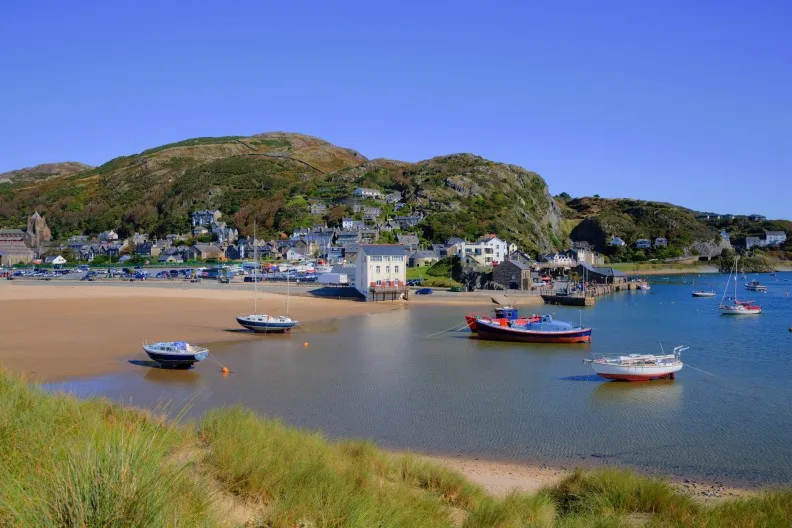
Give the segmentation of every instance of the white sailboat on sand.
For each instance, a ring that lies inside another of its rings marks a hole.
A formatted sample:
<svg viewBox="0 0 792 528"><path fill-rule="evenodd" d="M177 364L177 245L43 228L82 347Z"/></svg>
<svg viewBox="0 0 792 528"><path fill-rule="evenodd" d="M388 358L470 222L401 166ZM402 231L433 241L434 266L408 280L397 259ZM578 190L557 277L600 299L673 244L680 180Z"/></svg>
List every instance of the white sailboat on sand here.
<svg viewBox="0 0 792 528"><path fill-rule="evenodd" d="M257 310L257 284L260 277L260 270L257 257L256 236L256 228L254 223L254 233L253 237L254 251L254 274L253 278L254 290L254 308L253 313L249 315L236 317L237 322L242 326L247 329L257 333L289 333L299 322L288 315L289 297L289 281L287 276L286 315L278 316L274 316L266 314L259 314Z"/></svg>
<svg viewBox="0 0 792 528"><path fill-rule="evenodd" d="M762 308L753 301L738 301L737 294L738 263L739 257L736 257L733 268L730 273L719 307L721 314L728 315L754 315L761 314ZM734 297L726 299L726 295L728 291L729 283L734 275Z"/></svg>

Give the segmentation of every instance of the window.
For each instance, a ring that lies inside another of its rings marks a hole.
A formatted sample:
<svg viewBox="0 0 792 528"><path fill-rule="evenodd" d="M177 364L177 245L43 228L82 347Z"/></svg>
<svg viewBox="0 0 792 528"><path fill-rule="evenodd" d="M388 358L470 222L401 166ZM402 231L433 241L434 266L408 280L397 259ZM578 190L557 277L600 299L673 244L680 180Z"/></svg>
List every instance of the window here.
<svg viewBox="0 0 792 528"><path fill-rule="evenodd" d="M375 273L378 274L380 274L381 270L381 266L379 265L377 265L375 269Z"/></svg>
<svg viewBox="0 0 792 528"><path fill-rule="evenodd" d="M377 280L376 283L377 286L379 286L383 283L382 282L381 280Z"/></svg>
<svg viewBox="0 0 792 528"><path fill-rule="evenodd" d="M369 257L372 262L381 262L382 260L382 256L371 256Z"/></svg>
<svg viewBox="0 0 792 528"><path fill-rule="evenodd" d="M392 256L392 261L396 262L400 262L403 261L404 257L402 256L394 256L393 258Z"/></svg>
<svg viewBox="0 0 792 528"><path fill-rule="evenodd" d="M394 267L394 271L395 273L399 273L399 266L397 265L395 266Z"/></svg>
<svg viewBox="0 0 792 528"><path fill-rule="evenodd" d="M386 266L386 274L390 274L390 266L388 266L390 265Z"/></svg>

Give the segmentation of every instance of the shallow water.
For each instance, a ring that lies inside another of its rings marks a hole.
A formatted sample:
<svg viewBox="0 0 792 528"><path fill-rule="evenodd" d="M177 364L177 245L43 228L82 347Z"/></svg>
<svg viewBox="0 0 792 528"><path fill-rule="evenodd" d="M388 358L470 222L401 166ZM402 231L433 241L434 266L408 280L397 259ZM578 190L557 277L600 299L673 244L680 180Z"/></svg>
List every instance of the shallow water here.
<svg viewBox="0 0 792 528"><path fill-rule="evenodd" d="M477 341L467 332L451 332L429 338L424 337L462 322L463 306L418 306L382 314L312 324L289 336L237 336L241 341L212 346L212 354L234 371L229 377L220 376L217 365L206 361L189 371L171 371L130 364L115 374L49 385L52 389L72 391L81 396L102 395L139 405L154 406L168 402L176 409L188 404L194 416L210 408L239 402L293 424L319 430L332 437L369 438L384 446L430 452L565 465L606 462L630 465L646 470L735 481L784 483L792 479L792 332L792 273L757 276L770 287L768 294L749 294L763 305L764 315L749 317L720 316L716 309L726 276L653 278L651 291L626 292L600 299L594 308L528 307L523 312L538 310L575 322L580 318L594 328L591 345L535 345ZM658 352L661 340L668 350L677 343L691 347L684 357L687 364L675 380L640 383L607 382L591 376L582 361L590 353ZM690 291L712 284L718 293L715 299L691 298ZM739 297L750 297L740 288Z"/></svg>

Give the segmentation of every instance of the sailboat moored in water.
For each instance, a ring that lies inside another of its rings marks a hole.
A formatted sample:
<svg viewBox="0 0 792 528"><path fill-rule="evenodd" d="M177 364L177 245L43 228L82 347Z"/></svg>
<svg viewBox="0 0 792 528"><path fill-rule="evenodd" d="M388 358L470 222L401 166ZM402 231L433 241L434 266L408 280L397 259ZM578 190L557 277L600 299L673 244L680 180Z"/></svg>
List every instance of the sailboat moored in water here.
<svg viewBox="0 0 792 528"><path fill-rule="evenodd" d="M254 222L254 261L255 265L253 278L254 290L254 309L252 314L243 316L237 316L236 319L241 326L256 333L287 333L299 323L288 315L289 293L289 288L288 273L287 277L286 315L279 316L275 316L264 314L259 314L257 310L257 286L260 275L260 271L257 257L255 227Z"/></svg>
<svg viewBox="0 0 792 528"><path fill-rule="evenodd" d="M728 315L757 315L762 313L762 308L753 301L739 301L737 297L737 264L740 257L736 257L733 269L730 273L719 307L721 314ZM727 299L726 294L728 291L729 282L732 278L734 274L734 297Z"/></svg>

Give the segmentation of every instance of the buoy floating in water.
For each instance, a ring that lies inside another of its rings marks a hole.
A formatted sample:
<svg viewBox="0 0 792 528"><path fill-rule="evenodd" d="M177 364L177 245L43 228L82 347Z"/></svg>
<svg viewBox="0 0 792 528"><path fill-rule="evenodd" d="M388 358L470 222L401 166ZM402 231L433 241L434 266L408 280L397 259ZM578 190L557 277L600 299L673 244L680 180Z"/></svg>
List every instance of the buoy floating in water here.
<svg viewBox="0 0 792 528"><path fill-rule="evenodd" d="M309 347L309 343L308 342L304 342L303 345L305 348Z"/></svg>
<svg viewBox="0 0 792 528"><path fill-rule="evenodd" d="M228 368L223 366L221 370L223 374L228 374L230 372Z"/></svg>

